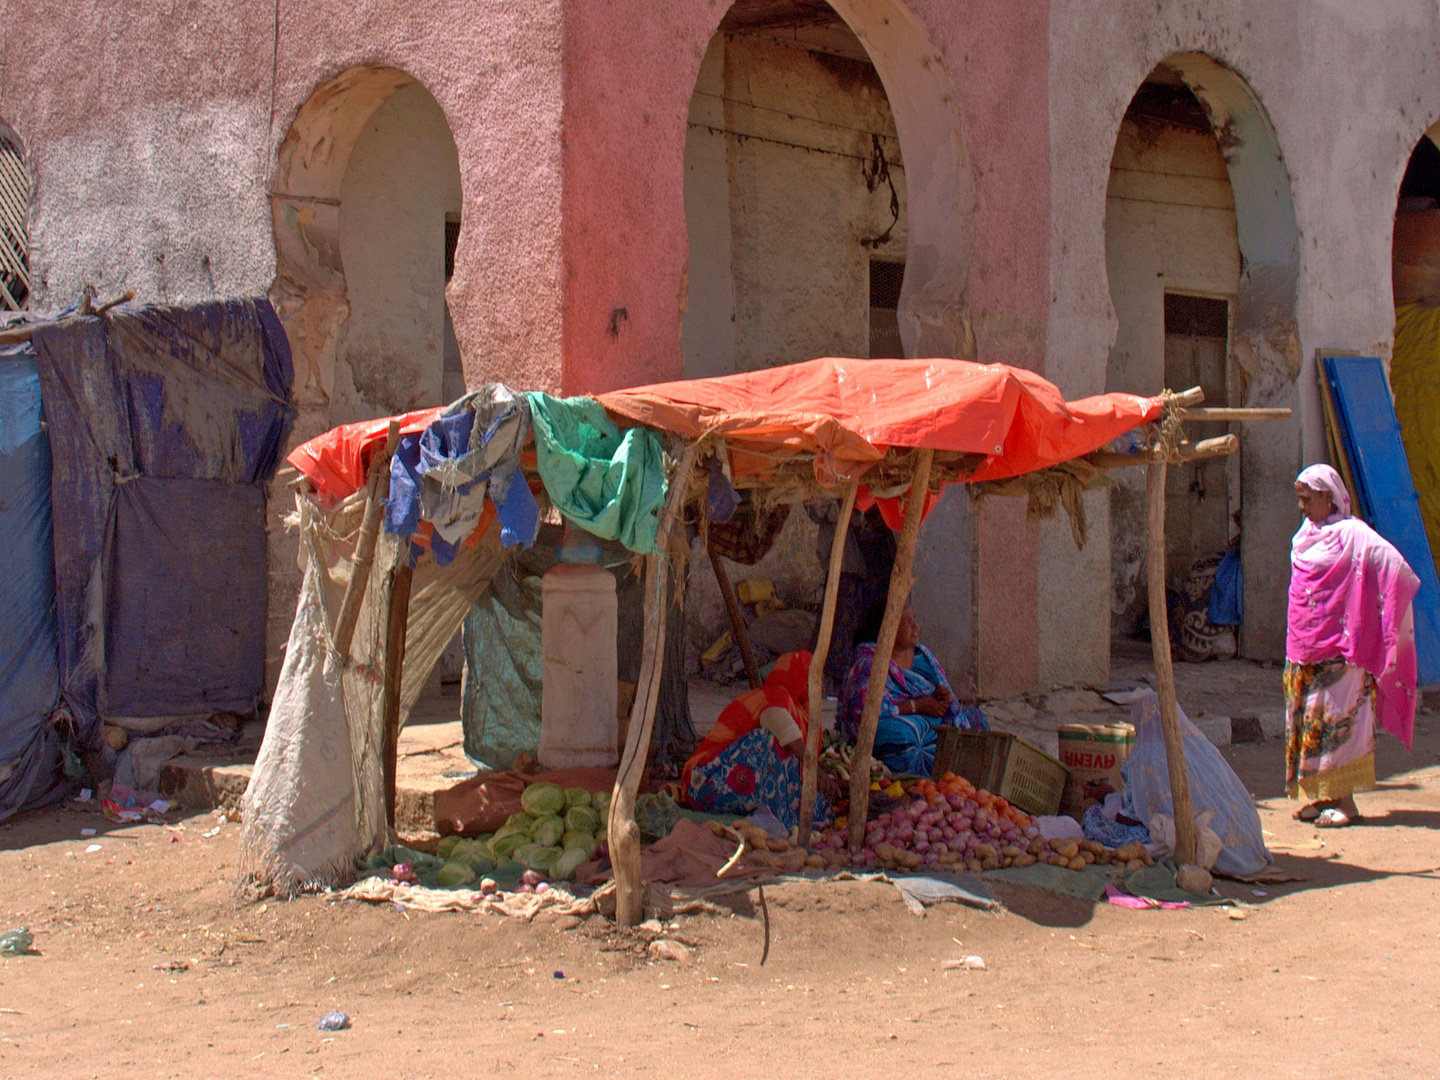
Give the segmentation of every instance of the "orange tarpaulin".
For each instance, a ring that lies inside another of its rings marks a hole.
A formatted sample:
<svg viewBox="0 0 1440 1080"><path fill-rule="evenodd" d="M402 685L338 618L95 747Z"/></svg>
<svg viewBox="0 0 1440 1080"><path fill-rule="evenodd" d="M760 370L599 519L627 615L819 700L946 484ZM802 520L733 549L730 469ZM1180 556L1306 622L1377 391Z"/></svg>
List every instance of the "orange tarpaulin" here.
<svg viewBox="0 0 1440 1080"><path fill-rule="evenodd" d="M891 447L928 447L936 450L985 455L986 459L968 478L971 482L999 480L1059 464L1102 448L1114 438L1160 415L1162 399L1115 392L1066 403L1056 386L1032 372L1008 366L947 359L881 360L825 358L801 363L723 377L673 382L600 394L598 400L616 419L692 437L711 431L726 437L738 473L764 471L764 461L805 453L814 454L817 480L827 485L860 475Z"/></svg>
<svg viewBox="0 0 1440 1080"><path fill-rule="evenodd" d="M423 432L440 414L444 407L438 406L398 415L339 426L302 444L289 454L287 461L310 480L313 489L324 505L333 505L365 485L370 456L385 445L390 419L398 420L401 436Z"/></svg>

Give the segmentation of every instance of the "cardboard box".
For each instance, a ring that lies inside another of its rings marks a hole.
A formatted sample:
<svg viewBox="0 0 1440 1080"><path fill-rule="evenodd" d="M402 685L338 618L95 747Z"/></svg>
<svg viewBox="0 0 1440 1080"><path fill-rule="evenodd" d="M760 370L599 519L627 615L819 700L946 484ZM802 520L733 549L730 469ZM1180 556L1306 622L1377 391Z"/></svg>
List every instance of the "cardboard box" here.
<svg viewBox="0 0 1440 1080"><path fill-rule="evenodd" d="M1068 724L1057 727L1059 759L1079 784L1093 780L1104 780L1117 790L1122 787L1121 766L1133 747L1135 732L1134 726L1127 723L1106 724Z"/></svg>

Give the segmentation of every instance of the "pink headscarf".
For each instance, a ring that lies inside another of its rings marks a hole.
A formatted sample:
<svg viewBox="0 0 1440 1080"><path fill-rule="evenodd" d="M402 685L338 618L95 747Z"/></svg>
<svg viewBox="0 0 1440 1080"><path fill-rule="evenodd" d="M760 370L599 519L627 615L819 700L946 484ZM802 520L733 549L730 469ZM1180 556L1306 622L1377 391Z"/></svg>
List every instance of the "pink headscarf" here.
<svg viewBox="0 0 1440 1080"><path fill-rule="evenodd" d="M1328 491L1341 517L1349 517L1352 509L1350 495L1339 473L1328 464L1314 464L1303 470L1297 478L1297 482L1303 484L1315 491Z"/></svg>
<svg viewBox="0 0 1440 1080"><path fill-rule="evenodd" d="M1302 472L1296 480L1312 489L1329 491L1338 511L1317 524L1307 519L1293 537L1286 652L1289 660L1298 663L1315 663L1340 657L1376 677L1378 723L1411 748L1419 671L1413 636L1412 602L1420 582L1398 551L1365 523L1350 516L1350 498L1339 475L1328 465L1313 465Z"/></svg>

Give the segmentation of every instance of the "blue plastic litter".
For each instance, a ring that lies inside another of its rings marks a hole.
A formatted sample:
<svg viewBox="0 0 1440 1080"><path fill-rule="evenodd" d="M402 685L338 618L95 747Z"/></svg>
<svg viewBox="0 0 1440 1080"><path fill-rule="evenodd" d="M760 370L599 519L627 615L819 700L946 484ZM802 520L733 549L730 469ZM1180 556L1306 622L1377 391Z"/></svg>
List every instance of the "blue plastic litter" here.
<svg viewBox="0 0 1440 1080"><path fill-rule="evenodd" d="M1395 546L1420 579L1420 589L1414 600L1414 627L1421 685L1440 683L1440 582L1422 519L1384 367L1379 359L1366 357L1328 357L1323 360L1360 503L1356 509L1377 532Z"/></svg>
<svg viewBox="0 0 1440 1080"><path fill-rule="evenodd" d="M323 1015L317 1022L317 1028L322 1031L335 1032L348 1029L351 1025L349 1016L344 1012L337 1010L333 1010Z"/></svg>

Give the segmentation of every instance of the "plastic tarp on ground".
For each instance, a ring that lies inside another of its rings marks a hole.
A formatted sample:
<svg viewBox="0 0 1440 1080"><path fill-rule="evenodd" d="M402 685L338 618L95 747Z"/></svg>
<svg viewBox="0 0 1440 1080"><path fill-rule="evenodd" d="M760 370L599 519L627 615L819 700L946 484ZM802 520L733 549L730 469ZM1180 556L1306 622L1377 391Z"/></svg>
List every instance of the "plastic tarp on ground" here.
<svg viewBox="0 0 1440 1080"><path fill-rule="evenodd" d="M267 583L264 482L274 475L294 413L288 396L292 373L289 344L271 306L264 299L116 310L105 316L76 317L36 327L33 337L53 457L55 568L62 695L86 749L98 747L101 718L179 716L250 710L262 691Z"/></svg>
<svg viewBox="0 0 1440 1080"><path fill-rule="evenodd" d="M51 467L49 440L41 422L41 392L33 351L28 344L0 351L0 546L8 553L2 593L6 617L0 624L0 819L65 791L58 779L61 750L50 716L59 701L50 483Z"/></svg>
<svg viewBox="0 0 1440 1080"><path fill-rule="evenodd" d="M612 392L598 396L605 409L622 420L692 437L711 432L726 437L736 473L761 472L776 459L812 452L817 480L826 486L859 475L892 447L922 447L986 457L968 479L976 482L1001 480L1058 464L1099 449L1123 433L1160 415L1162 400L1115 392L1067 403L1055 386L1032 372L1008 366L947 359L881 360L827 358L724 377L681 381Z"/></svg>

